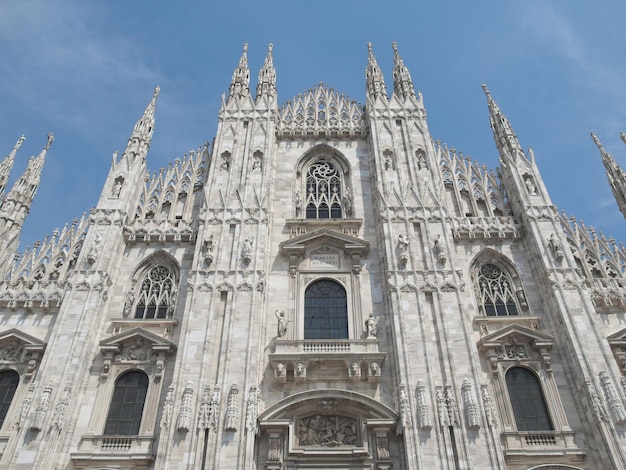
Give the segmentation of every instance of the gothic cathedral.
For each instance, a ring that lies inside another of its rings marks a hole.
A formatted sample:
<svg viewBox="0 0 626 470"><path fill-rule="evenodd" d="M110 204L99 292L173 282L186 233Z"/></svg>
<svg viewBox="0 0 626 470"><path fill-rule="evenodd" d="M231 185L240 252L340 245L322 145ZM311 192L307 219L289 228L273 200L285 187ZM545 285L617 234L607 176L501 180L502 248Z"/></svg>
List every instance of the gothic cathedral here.
<svg viewBox="0 0 626 470"><path fill-rule="evenodd" d="M158 88L131 134L124 153L115 155L96 207L25 252L17 253L20 230L34 197L52 137L1 201L0 217L0 467L5 469L306 470L531 470L626 469L626 248L556 210L530 150L525 153L511 125L483 85L500 165L492 171L430 137L422 95L415 92L411 77L394 43L393 87L389 93L370 44L366 73L364 106L322 83L279 105L271 44L253 93L245 47L222 103L215 140L188 153L157 174L147 171L147 156L154 130ZM22 138L0 165L0 189L3 193ZM617 198L626 183L624 173L616 167L612 185ZM597 141L607 168L615 163Z"/></svg>

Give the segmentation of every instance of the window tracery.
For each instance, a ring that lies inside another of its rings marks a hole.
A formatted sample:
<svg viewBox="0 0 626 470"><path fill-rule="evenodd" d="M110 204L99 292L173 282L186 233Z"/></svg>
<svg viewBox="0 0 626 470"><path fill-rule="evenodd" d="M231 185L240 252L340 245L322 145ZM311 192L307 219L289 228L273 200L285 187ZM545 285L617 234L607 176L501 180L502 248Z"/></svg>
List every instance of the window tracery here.
<svg viewBox="0 0 626 470"><path fill-rule="evenodd" d="M488 262L482 264L478 270L477 281L479 300L480 305L482 305L483 313L487 316L510 316L519 315L518 301L517 296L514 292L515 288L511 276L497 265L493 263Z"/></svg>
<svg viewBox="0 0 626 470"><path fill-rule="evenodd" d="M321 159L309 167L306 177L306 219L315 219L342 218L342 199L345 191L342 187L341 176L337 168L329 161L325 159Z"/></svg>
<svg viewBox="0 0 626 470"><path fill-rule="evenodd" d="M134 318L139 319L158 319L171 318L173 314L175 300L174 289L174 279L171 270L165 265L159 264L151 268L147 273L142 281L136 305Z"/></svg>

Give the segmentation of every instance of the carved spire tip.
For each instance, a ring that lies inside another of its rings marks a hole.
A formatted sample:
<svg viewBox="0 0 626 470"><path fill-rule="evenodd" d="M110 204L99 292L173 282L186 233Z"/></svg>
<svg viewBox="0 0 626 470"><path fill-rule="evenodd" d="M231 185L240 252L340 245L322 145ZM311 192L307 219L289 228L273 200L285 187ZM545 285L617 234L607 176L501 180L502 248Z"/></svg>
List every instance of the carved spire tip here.
<svg viewBox="0 0 626 470"><path fill-rule="evenodd" d="M247 53L248 47L248 43L246 42L244 42L243 47L243 52L246 53Z"/></svg>
<svg viewBox="0 0 626 470"><path fill-rule="evenodd" d="M484 82L482 85L483 90L485 94L485 95L489 97L490 95L489 89L488 88L486 84Z"/></svg>
<svg viewBox="0 0 626 470"><path fill-rule="evenodd" d="M48 150L54 140L54 136L52 132L49 132L47 135L47 143L44 148L46 149L44 150Z"/></svg>
<svg viewBox="0 0 626 470"><path fill-rule="evenodd" d="M154 90L154 96L155 98L159 95L160 91L160 87L157 85Z"/></svg>
<svg viewBox="0 0 626 470"><path fill-rule="evenodd" d="M271 53L273 49L273 43L269 43L268 48L268 52Z"/></svg>

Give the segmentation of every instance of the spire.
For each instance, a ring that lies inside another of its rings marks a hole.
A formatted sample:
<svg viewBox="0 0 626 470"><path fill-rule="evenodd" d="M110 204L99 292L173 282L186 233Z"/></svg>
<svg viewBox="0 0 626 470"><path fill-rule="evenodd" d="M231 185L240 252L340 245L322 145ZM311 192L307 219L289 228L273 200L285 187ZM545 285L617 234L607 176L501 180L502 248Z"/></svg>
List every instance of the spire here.
<svg viewBox="0 0 626 470"><path fill-rule="evenodd" d="M44 166L46 153L54 139L53 133L48 133L47 143L37 157L31 157L27 167L23 174L15 183L0 207L0 218L10 219L20 226L26 215L30 210L31 205L37 191L40 182L41 172ZM5 227L10 225L6 223Z"/></svg>
<svg viewBox="0 0 626 470"><path fill-rule="evenodd" d="M410 74L398 52L396 43L395 41L391 44L394 51L394 65L393 70L394 90L394 94L396 97L406 99L410 97L415 97L414 89Z"/></svg>
<svg viewBox="0 0 626 470"><path fill-rule="evenodd" d="M387 98L387 92L382 71L378 65L372 49L372 44L368 42L368 64L366 70L366 94L374 100L380 96L381 97L386 100Z"/></svg>
<svg viewBox="0 0 626 470"><path fill-rule="evenodd" d="M487 98L489 112L490 114L490 122L496 145L501 155L508 155L514 160L520 155L524 155L523 151L520 146L519 141L508 120L501 112L497 104L492 98L486 85L484 83L482 87Z"/></svg>
<svg viewBox="0 0 626 470"><path fill-rule="evenodd" d="M126 149L122 158L127 157L132 163L136 157L141 151L144 159L149 149L154 130L155 120L155 111L157 98L161 89L157 86L154 91L153 96L142 116L137 122L129 139Z"/></svg>
<svg viewBox="0 0 626 470"><path fill-rule="evenodd" d="M612 191L620 210L626 219L626 174L622 168L617 164L612 155L611 155L605 150L595 133L591 132L591 137L598 148L600 152L601 156ZM624 134L622 134L622 139L624 139Z"/></svg>
<svg viewBox="0 0 626 470"><path fill-rule="evenodd" d="M243 52L238 65L233 74L229 91L229 100L235 97L243 97L249 95L249 87L250 73L248 67L247 54L248 44L244 42L243 48Z"/></svg>
<svg viewBox="0 0 626 470"><path fill-rule="evenodd" d="M273 44L269 43L268 50L264 64L259 73L256 93L257 95L257 99L261 96L267 96L273 99L276 95L276 72L273 63L272 52L273 48Z"/></svg>
<svg viewBox="0 0 626 470"><path fill-rule="evenodd" d="M15 145L12 151L5 158L0 165L0 197L4 194L10 173L12 169L17 152L26 138L23 134L18 140Z"/></svg>

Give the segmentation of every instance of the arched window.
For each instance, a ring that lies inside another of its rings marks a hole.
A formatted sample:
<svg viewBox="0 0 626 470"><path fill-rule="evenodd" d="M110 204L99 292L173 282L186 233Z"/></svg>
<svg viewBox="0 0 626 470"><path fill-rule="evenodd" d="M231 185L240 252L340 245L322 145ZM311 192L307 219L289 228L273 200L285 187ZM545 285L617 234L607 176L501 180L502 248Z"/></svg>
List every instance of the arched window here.
<svg viewBox="0 0 626 470"><path fill-rule="evenodd" d="M156 265L149 270L143 279L137 302L134 318L153 319L163 319L171 316L174 307L172 294L174 283L172 274L169 268L163 265Z"/></svg>
<svg viewBox="0 0 626 470"><path fill-rule="evenodd" d="M1 372L0 373L0 428L2 427L12 401L19 382L19 375L16 371L10 370L6 370Z"/></svg>
<svg viewBox="0 0 626 470"><path fill-rule="evenodd" d="M512 280L508 274L498 266L492 263L483 263L479 270L477 278L477 282L480 299L480 303L483 307L486 316L503 316L518 315L518 309L513 290L513 284Z"/></svg>
<svg viewBox="0 0 626 470"><path fill-rule="evenodd" d="M336 282L327 280L323 280L315 282L308 287L305 293L304 316L304 339L348 339L348 333L347 297L345 289L341 285Z"/></svg>
<svg viewBox="0 0 626 470"><path fill-rule="evenodd" d="M518 431L546 431L554 429L548 413L544 397L538 379L534 373L523 367L512 367L506 373L506 383Z"/></svg>
<svg viewBox="0 0 626 470"><path fill-rule="evenodd" d="M104 435L138 435L149 382L147 375L141 371L131 371L124 374L117 379L104 431Z"/></svg>
<svg viewBox="0 0 626 470"><path fill-rule="evenodd" d="M342 218L342 189L340 173L332 163L326 160L320 160L309 167L306 177L306 219L315 219Z"/></svg>

